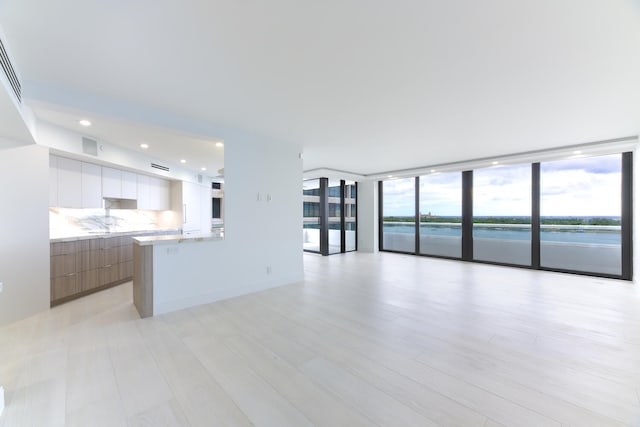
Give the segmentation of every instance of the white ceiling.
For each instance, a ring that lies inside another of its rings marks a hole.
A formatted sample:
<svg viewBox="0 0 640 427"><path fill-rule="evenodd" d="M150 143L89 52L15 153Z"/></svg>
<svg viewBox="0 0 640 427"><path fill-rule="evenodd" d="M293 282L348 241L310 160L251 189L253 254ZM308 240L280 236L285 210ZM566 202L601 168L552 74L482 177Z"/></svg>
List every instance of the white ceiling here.
<svg viewBox="0 0 640 427"><path fill-rule="evenodd" d="M342 1L257 0L83 0L0 0L0 20L24 84L27 99L64 105L64 99L51 99L51 93L76 93L112 105L116 103L211 125L205 137L216 138L215 126L240 128L304 145L304 169L324 167L369 174L640 134L640 0L454 0Z"/></svg>

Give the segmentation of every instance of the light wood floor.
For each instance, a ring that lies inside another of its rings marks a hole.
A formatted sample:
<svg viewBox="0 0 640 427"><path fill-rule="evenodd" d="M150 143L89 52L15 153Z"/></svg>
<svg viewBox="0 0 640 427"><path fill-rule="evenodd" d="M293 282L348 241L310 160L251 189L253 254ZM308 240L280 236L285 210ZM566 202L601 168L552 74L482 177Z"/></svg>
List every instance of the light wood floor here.
<svg viewBox="0 0 640 427"><path fill-rule="evenodd" d="M305 282L140 321L131 301L130 283L56 308L0 330L0 383L6 388L6 406L0 426L117 426L121 425L266 426L543 426L640 426L640 301L638 287L626 282L392 254L350 254L327 257L305 254Z"/></svg>

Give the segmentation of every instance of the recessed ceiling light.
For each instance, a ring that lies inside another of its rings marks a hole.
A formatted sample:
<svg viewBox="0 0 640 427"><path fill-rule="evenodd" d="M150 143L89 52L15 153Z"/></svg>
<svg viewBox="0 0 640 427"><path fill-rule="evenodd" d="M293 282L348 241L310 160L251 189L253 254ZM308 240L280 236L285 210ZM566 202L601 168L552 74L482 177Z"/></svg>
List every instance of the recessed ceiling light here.
<svg viewBox="0 0 640 427"><path fill-rule="evenodd" d="M393 175L388 175L388 178L393 178Z"/></svg>
<svg viewBox="0 0 640 427"><path fill-rule="evenodd" d="M430 171L431 173L435 173L437 171L435 169L431 169Z"/></svg>
<svg viewBox="0 0 640 427"><path fill-rule="evenodd" d="M221 142L216 142L216 147L220 147L219 148L224 146L225 145Z"/></svg>
<svg viewBox="0 0 640 427"><path fill-rule="evenodd" d="M201 170L201 171L205 171L208 169L206 167L202 167Z"/></svg>
<svg viewBox="0 0 640 427"><path fill-rule="evenodd" d="M573 151L574 156L575 155L578 155L582 153L582 151L580 150L575 150L577 151Z"/></svg>
<svg viewBox="0 0 640 427"><path fill-rule="evenodd" d="M180 162L181 163L183 164L187 162L185 159L181 159Z"/></svg>
<svg viewBox="0 0 640 427"><path fill-rule="evenodd" d="M91 126L91 122L89 120L83 119L78 121L79 124L85 127Z"/></svg>
<svg viewBox="0 0 640 427"><path fill-rule="evenodd" d="M143 144L140 144L140 147L143 149L148 149L149 147L149 145L145 143L141 143Z"/></svg>
<svg viewBox="0 0 640 427"><path fill-rule="evenodd" d="M497 165L500 163L498 161L494 161L493 160L492 165Z"/></svg>

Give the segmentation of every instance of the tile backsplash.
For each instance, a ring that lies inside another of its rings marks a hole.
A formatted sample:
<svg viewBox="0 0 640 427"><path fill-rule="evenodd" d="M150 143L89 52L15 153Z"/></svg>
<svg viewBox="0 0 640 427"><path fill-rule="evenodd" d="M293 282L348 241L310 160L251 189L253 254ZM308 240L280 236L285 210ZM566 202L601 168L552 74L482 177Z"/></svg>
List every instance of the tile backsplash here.
<svg viewBox="0 0 640 427"><path fill-rule="evenodd" d="M143 231L177 228L175 216L172 211L155 211L120 209L79 209L49 208L50 232L50 238L60 238L105 233Z"/></svg>

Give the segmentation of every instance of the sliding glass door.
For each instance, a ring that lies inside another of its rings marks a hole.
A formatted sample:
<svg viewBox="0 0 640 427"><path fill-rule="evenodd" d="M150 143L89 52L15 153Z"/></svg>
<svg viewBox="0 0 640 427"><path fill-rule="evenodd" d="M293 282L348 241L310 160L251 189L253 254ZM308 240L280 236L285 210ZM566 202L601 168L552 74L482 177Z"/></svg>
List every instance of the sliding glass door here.
<svg viewBox="0 0 640 427"><path fill-rule="evenodd" d="M303 250L311 252L315 252L325 255L341 253L357 250L357 183L352 181L348 183L343 180L329 180L328 177L303 181Z"/></svg>
<svg viewBox="0 0 640 427"><path fill-rule="evenodd" d="M383 250L387 250L403 252L415 252L416 243L415 236L416 219L415 188L415 178L410 178L406 179L399 179L384 181L382 185L382 220L383 222L382 233Z"/></svg>
<svg viewBox="0 0 640 427"><path fill-rule="evenodd" d="M452 173L436 173L419 177L420 195L420 209L419 232L420 236L419 249L420 254L460 258L462 253L462 175L459 171Z"/></svg>
<svg viewBox="0 0 640 427"><path fill-rule="evenodd" d="M531 265L531 164L524 165L496 166L473 171L473 258L477 260L510 264Z"/></svg>
<svg viewBox="0 0 640 427"><path fill-rule="evenodd" d="M580 157L571 159L541 163L541 210L540 263L542 267L567 270L620 275L622 271L621 225L622 165L622 154L584 158Z"/></svg>

